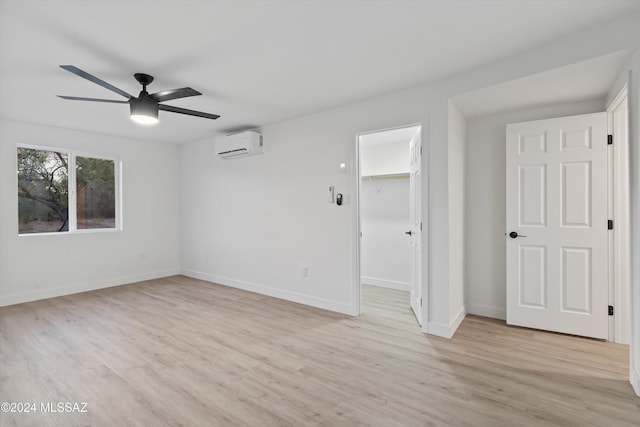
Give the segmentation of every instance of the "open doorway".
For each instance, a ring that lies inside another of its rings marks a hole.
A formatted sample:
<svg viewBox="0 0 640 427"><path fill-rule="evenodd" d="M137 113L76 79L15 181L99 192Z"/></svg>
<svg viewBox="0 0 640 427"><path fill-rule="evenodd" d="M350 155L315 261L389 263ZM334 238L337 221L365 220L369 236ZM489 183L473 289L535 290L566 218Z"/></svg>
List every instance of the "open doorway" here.
<svg viewBox="0 0 640 427"><path fill-rule="evenodd" d="M361 313L375 313L387 317L393 317L394 313L413 312L418 324L422 324L422 300L420 263L421 257L421 131L420 125L409 126L366 133L358 135L358 186L358 223L359 235Z"/></svg>

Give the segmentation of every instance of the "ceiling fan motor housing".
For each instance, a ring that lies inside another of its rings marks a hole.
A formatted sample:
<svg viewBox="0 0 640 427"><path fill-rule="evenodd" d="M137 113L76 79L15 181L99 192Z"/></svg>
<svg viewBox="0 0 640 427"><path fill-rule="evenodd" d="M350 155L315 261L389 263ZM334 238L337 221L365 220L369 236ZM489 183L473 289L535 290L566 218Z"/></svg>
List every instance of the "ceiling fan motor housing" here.
<svg viewBox="0 0 640 427"><path fill-rule="evenodd" d="M141 93L138 98L131 97L129 101L131 116L141 116L152 117L157 119L159 109L158 102L151 98L145 93Z"/></svg>

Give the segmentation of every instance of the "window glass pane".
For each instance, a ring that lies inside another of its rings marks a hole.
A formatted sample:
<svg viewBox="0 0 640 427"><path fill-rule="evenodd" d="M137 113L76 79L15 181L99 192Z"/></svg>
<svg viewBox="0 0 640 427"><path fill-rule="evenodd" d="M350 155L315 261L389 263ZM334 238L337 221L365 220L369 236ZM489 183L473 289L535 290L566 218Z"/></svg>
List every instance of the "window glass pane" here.
<svg viewBox="0 0 640 427"><path fill-rule="evenodd" d="M64 153L24 148L18 148L18 189L19 233L40 233L68 231L68 155Z"/></svg>
<svg viewBox="0 0 640 427"><path fill-rule="evenodd" d="M115 161L109 160L77 156L76 161L77 215L77 229L115 228Z"/></svg>

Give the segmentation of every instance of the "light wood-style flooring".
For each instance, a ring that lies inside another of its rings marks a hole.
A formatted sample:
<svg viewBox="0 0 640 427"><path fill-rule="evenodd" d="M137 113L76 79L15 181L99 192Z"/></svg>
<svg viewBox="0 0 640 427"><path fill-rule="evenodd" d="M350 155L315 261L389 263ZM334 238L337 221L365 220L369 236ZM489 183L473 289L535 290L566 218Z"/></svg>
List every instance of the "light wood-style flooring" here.
<svg viewBox="0 0 640 427"><path fill-rule="evenodd" d="M363 315L351 317L188 278L177 276L86 293L0 308L0 402L42 402L87 402L87 413L0 413L0 426L431 426L640 426L640 401L628 383L628 347L581 338L505 326L504 322L468 315L452 340L422 335L409 309L406 292L363 286Z"/></svg>

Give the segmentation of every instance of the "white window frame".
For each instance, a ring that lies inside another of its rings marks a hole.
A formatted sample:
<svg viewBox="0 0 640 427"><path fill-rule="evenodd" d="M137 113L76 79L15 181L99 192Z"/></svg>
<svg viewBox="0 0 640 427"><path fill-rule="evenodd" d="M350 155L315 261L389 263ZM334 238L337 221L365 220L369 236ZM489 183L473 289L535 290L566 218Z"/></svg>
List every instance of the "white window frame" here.
<svg viewBox="0 0 640 427"><path fill-rule="evenodd" d="M15 156L16 162L16 174L17 172L17 149L21 148L52 152L60 152L68 155L68 162L69 166L68 175L68 231L37 233L20 233L18 226L18 234L20 237L27 236L41 236L79 234L105 233L122 231L122 202L121 197L122 167L120 157L66 148L62 148L27 144L17 144ZM78 157L84 157L105 160L109 160L114 162L115 207L115 228L103 228L77 229L76 159ZM18 204L18 186L16 181L16 207Z"/></svg>

